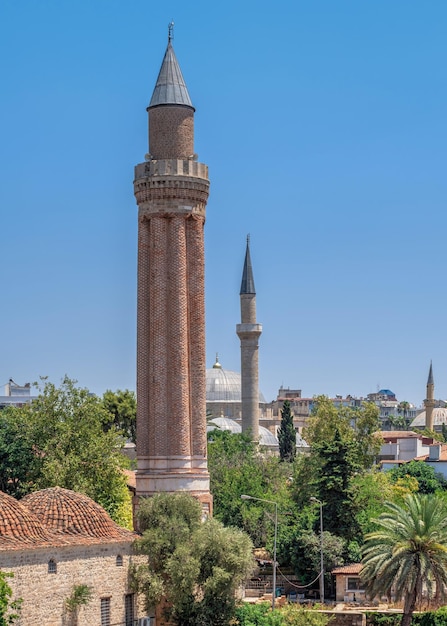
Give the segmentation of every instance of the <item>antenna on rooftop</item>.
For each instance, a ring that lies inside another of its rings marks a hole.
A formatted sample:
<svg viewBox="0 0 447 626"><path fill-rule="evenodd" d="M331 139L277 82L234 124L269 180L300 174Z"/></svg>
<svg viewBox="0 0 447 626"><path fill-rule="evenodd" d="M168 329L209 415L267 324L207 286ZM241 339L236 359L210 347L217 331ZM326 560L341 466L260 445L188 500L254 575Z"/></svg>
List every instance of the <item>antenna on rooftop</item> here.
<svg viewBox="0 0 447 626"><path fill-rule="evenodd" d="M172 19L168 26L168 42L172 42L171 41L174 37L173 30L174 32L174 22Z"/></svg>

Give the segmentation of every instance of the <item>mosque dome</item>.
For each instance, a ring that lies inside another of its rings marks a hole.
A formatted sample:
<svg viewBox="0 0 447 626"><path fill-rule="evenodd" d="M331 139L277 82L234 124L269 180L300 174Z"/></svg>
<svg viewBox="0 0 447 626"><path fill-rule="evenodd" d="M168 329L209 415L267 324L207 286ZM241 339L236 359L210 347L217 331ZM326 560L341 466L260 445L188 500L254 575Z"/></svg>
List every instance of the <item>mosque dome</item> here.
<svg viewBox="0 0 447 626"><path fill-rule="evenodd" d="M235 421L229 418L222 417L218 417L210 420L207 427L208 433L216 429L228 431L233 434L237 434L242 432L241 426ZM278 440L268 429L262 426L259 426L259 443L261 446L274 447L278 447Z"/></svg>
<svg viewBox="0 0 447 626"><path fill-rule="evenodd" d="M31 493L22 499L23 505L34 512L39 521L46 527L72 536L74 535L98 538L124 538L124 535L131 535L130 531L123 529L116 524L102 507L87 496L70 490L58 487L54 487Z"/></svg>
<svg viewBox="0 0 447 626"><path fill-rule="evenodd" d="M212 368L206 370L206 402L241 402L241 377L240 373L224 369L221 365L216 356L216 361ZM263 394L259 391L259 403L266 403Z"/></svg>
<svg viewBox="0 0 447 626"><path fill-rule="evenodd" d="M20 542L35 541L47 541L51 538L49 533L39 520L37 516L30 511L26 506L4 492L0 492L0 538L2 542L8 542L8 540L19 540Z"/></svg>
<svg viewBox="0 0 447 626"><path fill-rule="evenodd" d="M217 417L210 420L207 427L207 431L209 432L217 428L224 431L228 431L233 434L237 434L242 432L241 425L235 421L229 418L223 417Z"/></svg>
<svg viewBox="0 0 447 626"><path fill-rule="evenodd" d="M433 426L440 429L443 423L447 425L447 408L438 407L433 409L432 418L433 416ZM415 417L411 423L410 427L424 428L426 424L426 411L424 410Z"/></svg>

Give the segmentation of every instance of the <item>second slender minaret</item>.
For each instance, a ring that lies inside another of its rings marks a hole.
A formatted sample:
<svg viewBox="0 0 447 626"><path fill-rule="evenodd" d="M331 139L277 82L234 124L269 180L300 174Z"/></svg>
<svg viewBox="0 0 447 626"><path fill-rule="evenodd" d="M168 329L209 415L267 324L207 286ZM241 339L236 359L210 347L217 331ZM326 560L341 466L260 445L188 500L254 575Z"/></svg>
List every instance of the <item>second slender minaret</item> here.
<svg viewBox="0 0 447 626"><path fill-rule="evenodd" d="M262 332L262 325L256 322L256 295L250 253L249 237L247 237L247 245L240 292L241 323L237 325L236 331L241 343L241 391L242 413L242 431L249 433L254 441L259 440L259 388L258 365L258 352L259 338Z"/></svg>
<svg viewBox="0 0 447 626"><path fill-rule="evenodd" d="M426 421L425 425L426 429L433 431L434 427L433 418L433 412L435 404L434 393L434 380L432 366L431 362L429 372L426 389L426 398L424 402L425 407Z"/></svg>

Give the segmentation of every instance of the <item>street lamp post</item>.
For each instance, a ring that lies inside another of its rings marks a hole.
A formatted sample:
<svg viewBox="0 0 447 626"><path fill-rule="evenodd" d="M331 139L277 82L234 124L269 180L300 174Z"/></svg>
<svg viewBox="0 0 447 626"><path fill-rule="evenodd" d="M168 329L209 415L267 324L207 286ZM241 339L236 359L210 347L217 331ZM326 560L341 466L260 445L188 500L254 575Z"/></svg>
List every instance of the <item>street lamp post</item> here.
<svg viewBox="0 0 447 626"><path fill-rule="evenodd" d="M310 500L319 504L320 510L320 599L321 603L324 603L324 592L325 594L324 585L324 566L323 543L323 503L318 499L314 497L311 497Z"/></svg>
<svg viewBox="0 0 447 626"><path fill-rule="evenodd" d="M273 504L275 508L274 525L274 540L273 563L273 579L272 602L272 611L275 607L276 587L277 558L276 560L277 548L277 536L278 514L278 505L276 502L265 499L259 498L244 494L240 495L242 500L255 500L271 504Z"/></svg>

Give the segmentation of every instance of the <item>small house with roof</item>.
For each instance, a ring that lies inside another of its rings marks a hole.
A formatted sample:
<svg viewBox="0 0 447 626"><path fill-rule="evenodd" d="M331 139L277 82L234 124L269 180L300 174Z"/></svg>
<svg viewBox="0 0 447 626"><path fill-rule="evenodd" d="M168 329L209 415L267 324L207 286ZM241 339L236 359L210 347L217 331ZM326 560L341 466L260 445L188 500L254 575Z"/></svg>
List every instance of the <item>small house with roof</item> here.
<svg viewBox="0 0 447 626"><path fill-rule="evenodd" d="M73 616L67 609L67 601L79 586L86 586L92 594L86 605L80 608L77 620L78 626L134 625L143 613L129 584L129 566L134 558L133 545L136 534L117 525L109 516L104 509L87 496L64 489L56 487L31 493L19 501L0 491L0 566L3 572L12 572L14 577L8 581L13 591L13 598L23 600L18 626L57 626L70 623Z"/></svg>
<svg viewBox="0 0 447 626"><path fill-rule="evenodd" d="M335 576L336 586L336 602L361 602L365 600L365 591L360 576L362 566L360 562L334 568L331 573Z"/></svg>

